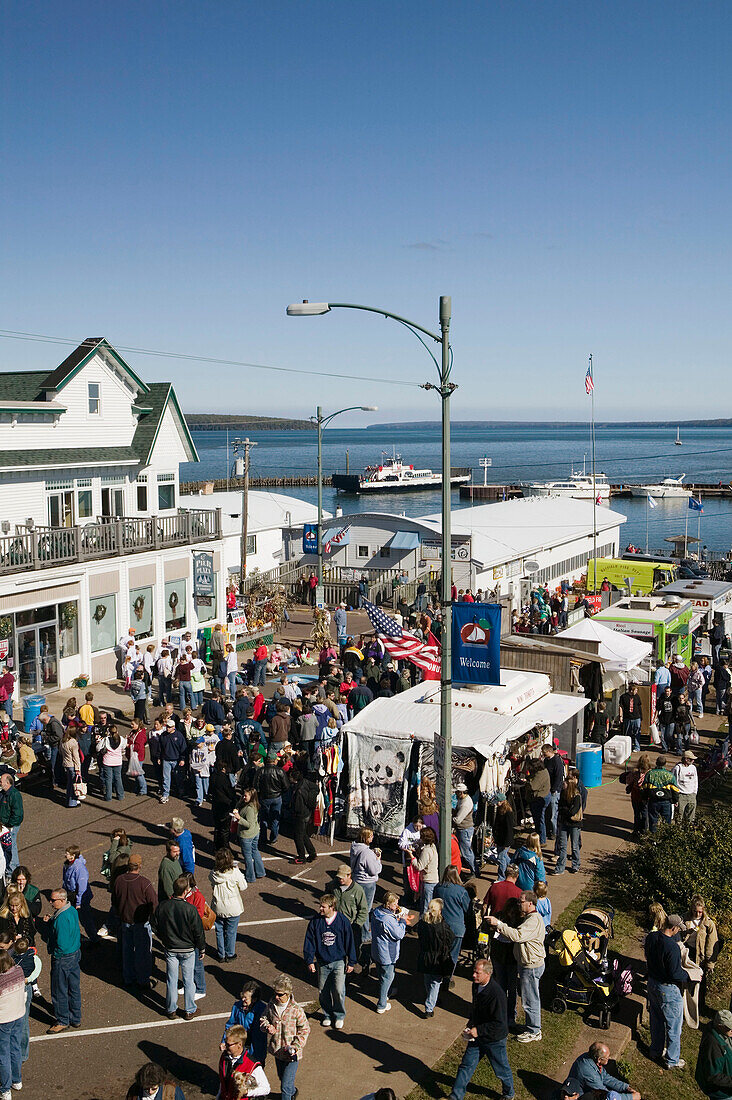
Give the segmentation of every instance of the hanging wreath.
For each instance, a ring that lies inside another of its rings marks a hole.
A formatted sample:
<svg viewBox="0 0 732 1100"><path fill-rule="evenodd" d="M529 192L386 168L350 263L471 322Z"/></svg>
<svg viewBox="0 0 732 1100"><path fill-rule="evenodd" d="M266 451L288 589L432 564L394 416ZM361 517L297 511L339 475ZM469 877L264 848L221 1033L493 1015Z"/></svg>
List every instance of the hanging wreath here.
<svg viewBox="0 0 732 1100"><path fill-rule="evenodd" d="M12 617L8 616L2 616L0 619L0 639L6 639L10 637L13 631L13 624Z"/></svg>
<svg viewBox="0 0 732 1100"><path fill-rule="evenodd" d="M138 622L142 620L145 603L145 599L144 595L138 595L133 604L133 609Z"/></svg>

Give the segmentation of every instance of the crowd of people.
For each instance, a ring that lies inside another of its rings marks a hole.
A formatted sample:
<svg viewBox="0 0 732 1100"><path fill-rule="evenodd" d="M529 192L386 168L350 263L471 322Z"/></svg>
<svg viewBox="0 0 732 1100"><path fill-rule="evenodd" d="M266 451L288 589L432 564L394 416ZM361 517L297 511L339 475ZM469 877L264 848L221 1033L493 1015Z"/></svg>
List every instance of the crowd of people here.
<svg viewBox="0 0 732 1100"><path fill-rule="evenodd" d="M388 697L413 686L415 667L391 659L377 634L348 634L348 610L341 605L333 615L337 641L319 649L260 644L243 664L218 623L204 647L184 633L176 652L168 639L140 646L132 629L120 642L121 685L132 701L133 716L124 722L96 703L93 689L69 699L60 714L45 705L28 730L20 731L7 711L0 719L7 733L0 779L0 859L4 859L7 888L0 914L0 1100L20 1085L29 1049L29 1014L44 966L39 940L46 941L53 1013L50 1036L81 1026L83 1013L82 950L116 939L120 980L125 989L172 1020L192 1021L207 993L207 932L215 937L215 961L228 968L237 963L238 928L249 886L268 876L260 849L277 844L283 824L294 839L293 864L316 861L313 823L320 790L321 753L336 740L342 724L377 697ZM439 874L439 809L427 784L417 813L401 833L402 889L381 888L386 866L371 829L363 829L351 844L349 861L338 865L307 926L302 949L302 972L317 983L322 1028L344 1031L352 991L379 1016L392 1011L400 968L413 978L406 995L413 1002L417 986L425 1020L432 1019L463 958L474 980L464 1033L466 1047L449 1099L462 1100L481 1058L487 1059L507 1100L515 1096L508 1037L524 1044L543 1042L541 990L552 923L548 878L579 871L588 790L554 745L548 744L527 764L526 789L533 830L522 835L513 799L498 793L491 833L498 873L481 899L476 888L482 865L474 846L475 804L464 783L454 787L450 865ZM78 844L68 844L46 915L31 868L21 863L24 799L16 783L41 764L56 798L75 810L91 795L109 803L133 795L178 800L157 856L116 827L100 869L109 889L100 924L86 858ZM221 1036L218 1054L219 1100L269 1095L276 1076L283 1100L293 1100L312 1024L294 996L293 973L279 973L268 992L258 980L243 981ZM681 826L693 825L695 813L694 759L685 722L684 699L704 708L710 686L724 705L724 662L718 655L709 677L701 660L681 685L672 665L658 668L661 702L670 695L674 712L659 710L660 747L681 749L681 759L669 772L664 755L643 754L626 776L638 834L670 819L673 804ZM646 941L652 1051L670 1069L680 1068L678 994L692 964L706 978L716 959L718 935L701 898L693 898L686 919L663 913ZM573 1065L557 1095L576 1100L600 1089L640 1099L634 1087L608 1074L609 1048L596 1042ZM732 1015L718 1012L704 1040L703 1071L712 1082L731 1049ZM135 1076L127 1100L184 1100L159 1066L149 1063ZM425 639L439 630L439 615L425 590L394 613ZM535 593L528 614L531 625L558 625L567 609ZM621 700L621 723L636 741L642 716L633 686ZM197 843L209 847L207 886L197 868ZM157 994L156 950L165 975L163 1001ZM193 833L183 816L186 802L197 823ZM484 593L455 592L456 599L481 600ZM481 928L491 942L487 952L478 948ZM395 1094L383 1088L372 1095L382 1100Z"/></svg>

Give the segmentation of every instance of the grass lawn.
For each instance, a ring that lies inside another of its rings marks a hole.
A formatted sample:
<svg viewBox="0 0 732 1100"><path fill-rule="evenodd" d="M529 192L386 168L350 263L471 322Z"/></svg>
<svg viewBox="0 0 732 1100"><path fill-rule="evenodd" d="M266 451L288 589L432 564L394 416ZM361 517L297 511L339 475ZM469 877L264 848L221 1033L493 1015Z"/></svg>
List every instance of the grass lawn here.
<svg viewBox="0 0 732 1100"><path fill-rule="evenodd" d="M703 1100L704 1094L696 1083L694 1074L703 1030L695 1031L685 1026L682 1031L681 1055L688 1065L682 1070L666 1070L643 1055L635 1044L631 1043L625 1053L623 1061L629 1070L628 1075L634 1087L650 1100ZM643 1026L640 1030L640 1040L647 1048L650 1038L650 1032Z"/></svg>

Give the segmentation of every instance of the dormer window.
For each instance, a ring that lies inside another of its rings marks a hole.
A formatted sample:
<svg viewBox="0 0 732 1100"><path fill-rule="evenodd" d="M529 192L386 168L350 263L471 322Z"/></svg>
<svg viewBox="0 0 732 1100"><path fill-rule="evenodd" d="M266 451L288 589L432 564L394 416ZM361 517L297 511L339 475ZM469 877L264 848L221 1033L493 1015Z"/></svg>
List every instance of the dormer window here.
<svg viewBox="0 0 732 1100"><path fill-rule="evenodd" d="M88 382L88 407L89 415L100 415L101 410L100 391L100 384L96 382Z"/></svg>

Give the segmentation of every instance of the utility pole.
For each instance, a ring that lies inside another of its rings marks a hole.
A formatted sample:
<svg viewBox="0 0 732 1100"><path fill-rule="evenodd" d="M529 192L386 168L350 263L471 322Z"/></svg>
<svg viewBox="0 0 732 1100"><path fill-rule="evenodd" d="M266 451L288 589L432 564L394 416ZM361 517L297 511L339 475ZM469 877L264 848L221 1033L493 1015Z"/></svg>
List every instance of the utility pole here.
<svg viewBox="0 0 732 1100"><path fill-rule="evenodd" d="M245 440L237 439L233 441L234 453L237 454L240 447L244 449L244 484L242 494L242 510L240 556L240 594L244 596L247 561L248 506L249 478L249 458L250 448L258 444L247 437Z"/></svg>

